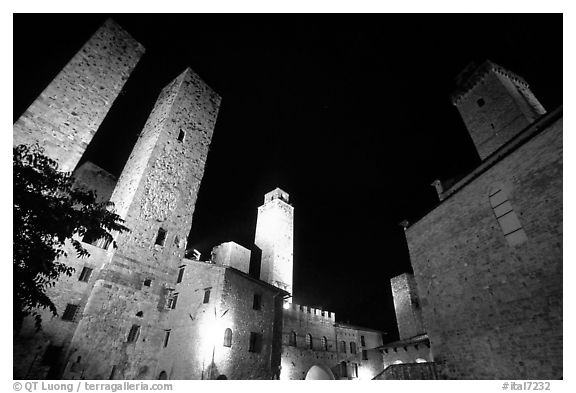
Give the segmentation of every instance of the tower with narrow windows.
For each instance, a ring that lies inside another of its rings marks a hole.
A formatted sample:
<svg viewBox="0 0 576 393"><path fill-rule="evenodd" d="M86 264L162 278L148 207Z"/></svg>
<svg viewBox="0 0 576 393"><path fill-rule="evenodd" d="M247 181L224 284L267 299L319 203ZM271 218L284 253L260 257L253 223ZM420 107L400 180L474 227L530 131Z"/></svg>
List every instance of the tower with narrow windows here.
<svg viewBox="0 0 576 393"><path fill-rule="evenodd" d="M451 97L453 103L457 108L471 136L480 157L483 160L513 138L546 112L523 78L489 61L486 61L479 66L472 64L465 69L457 78L457 89Z"/></svg>
<svg viewBox="0 0 576 393"><path fill-rule="evenodd" d="M255 239L255 243L262 251L260 275L260 279L267 282L292 294L293 266L293 229L294 209L289 203L289 194L277 187L276 189L265 194L264 204L258 208L258 214Z"/></svg>
<svg viewBox="0 0 576 393"><path fill-rule="evenodd" d="M111 197L117 212L130 230L117 236L117 249L107 248L113 254L100 270L85 306L70 346L70 355L83 360L82 377L93 379L146 379L158 374L156 368L159 351L166 339L166 332L173 328L172 315L177 296L174 290L179 276L197 198L220 103L220 97L196 74L188 68L163 89L125 166ZM70 379L79 377L71 367L63 374Z"/></svg>

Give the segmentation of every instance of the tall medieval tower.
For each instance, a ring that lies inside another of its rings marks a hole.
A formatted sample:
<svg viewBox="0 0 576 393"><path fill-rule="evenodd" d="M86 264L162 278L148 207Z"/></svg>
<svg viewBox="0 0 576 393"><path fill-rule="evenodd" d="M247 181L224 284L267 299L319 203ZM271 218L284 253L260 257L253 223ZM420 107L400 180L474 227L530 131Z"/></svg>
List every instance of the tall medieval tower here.
<svg viewBox="0 0 576 393"><path fill-rule="evenodd" d="M472 64L465 69L457 78L457 89L451 98L453 103L457 108L471 136L482 161L546 112L523 78L487 60L479 66Z"/></svg>
<svg viewBox="0 0 576 393"><path fill-rule="evenodd" d="M165 339L165 331L170 329L169 319L171 297L186 246L186 239L190 231L195 205L220 104L220 97L191 70L187 69L162 90L154 108L129 158L111 198L130 231L117 237L118 248L101 270L88 299L82 316L71 343L69 356L83 359L83 377L91 379L111 378L130 379L149 379L156 373L157 357Z"/></svg>
<svg viewBox="0 0 576 393"><path fill-rule="evenodd" d="M108 19L94 34L16 122L13 127L13 145L38 143L45 150L45 154L58 162L60 171L73 171L100 125L144 52L144 47L112 20Z"/></svg>
<svg viewBox="0 0 576 393"><path fill-rule="evenodd" d="M258 208L258 214L255 239L255 243L262 251L260 278L265 281L292 294L293 262L293 223L294 215L293 208L289 203L289 195L278 187L276 189L266 194L264 204Z"/></svg>

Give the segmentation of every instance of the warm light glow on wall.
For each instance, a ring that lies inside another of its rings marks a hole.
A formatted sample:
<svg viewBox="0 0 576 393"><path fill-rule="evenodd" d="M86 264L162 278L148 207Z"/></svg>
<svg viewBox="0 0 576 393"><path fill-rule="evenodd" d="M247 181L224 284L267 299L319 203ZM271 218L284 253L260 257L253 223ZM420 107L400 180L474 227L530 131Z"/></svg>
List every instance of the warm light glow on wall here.
<svg viewBox="0 0 576 393"><path fill-rule="evenodd" d="M225 329L231 328L234 336L235 333L233 323L227 318L218 317L213 308L207 312L199 323L199 339L198 358L200 363L204 365L204 378L209 379L210 369L212 362L218 367L220 362L223 358L226 350L231 349L223 346Z"/></svg>

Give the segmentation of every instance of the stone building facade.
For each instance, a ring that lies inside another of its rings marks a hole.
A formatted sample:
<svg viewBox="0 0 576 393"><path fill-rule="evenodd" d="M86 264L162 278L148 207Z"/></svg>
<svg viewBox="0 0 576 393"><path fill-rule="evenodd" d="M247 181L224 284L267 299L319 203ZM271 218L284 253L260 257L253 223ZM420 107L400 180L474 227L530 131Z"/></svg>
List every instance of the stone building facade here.
<svg viewBox="0 0 576 393"><path fill-rule="evenodd" d="M118 180L98 166L87 161L75 170L75 186L96 191L99 200L111 200L130 232L115 235L117 249L100 239L80 238L91 256L78 260L71 246L65 262L76 269L71 277L63 277L47 292L61 314L55 317L43 311L43 330L35 333L33 321L26 319L14 342L14 378L21 379L259 379L316 378L315 370L325 370L329 378L369 378L378 371L379 363L372 350L382 343L380 332L336 324L334 314L306 307L304 313L291 303L293 263L293 210L286 192L278 188L266 194L258 213L255 243L261 254L261 279L250 275L251 251L233 242L224 243L214 248L209 261L185 259L186 244L221 98L191 70L187 69L163 89ZM63 170L73 170L144 48L112 21L108 20L14 125L14 144L38 142ZM305 348L285 342L289 330L310 335L310 345ZM338 352L337 339L344 336L346 349L354 347L354 353ZM44 110L48 99L54 101L50 110Z"/></svg>
<svg viewBox="0 0 576 393"><path fill-rule="evenodd" d="M562 379L562 115L562 108L546 113L521 77L488 61L479 67L467 69L460 78L460 86L452 99L468 128L482 161L478 167L445 190L441 181L435 183L441 203L425 216L408 227L405 231L426 328L441 378L484 379Z"/></svg>
<svg viewBox="0 0 576 393"><path fill-rule="evenodd" d="M107 113L118 96L129 76L144 53L144 47L112 20L107 20L45 89L14 125L14 145L39 143L45 150L49 156L57 161L61 171L70 171L74 169Z"/></svg>

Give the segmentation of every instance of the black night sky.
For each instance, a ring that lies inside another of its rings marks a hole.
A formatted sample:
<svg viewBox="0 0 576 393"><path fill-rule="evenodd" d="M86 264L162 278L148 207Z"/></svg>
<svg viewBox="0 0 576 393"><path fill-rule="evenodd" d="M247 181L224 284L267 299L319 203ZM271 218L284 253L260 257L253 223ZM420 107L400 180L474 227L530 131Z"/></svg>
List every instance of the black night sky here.
<svg viewBox="0 0 576 393"><path fill-rule="evenodd" d="M111 15L147 49L144 55L84 156L118 177L162 87L190 65L223 98L188 243L208 257L211 247L231 239L249 248L253 244L257 207L262 204L264 194L278 186L288 192L295 210L294 276L295 302L335 311L338 320L389 331L389 340L397 336L389 279L411 269L403 231L398 223L406 218L413 223L438 203L431 181L459 176L480 162L457 112L448 100L457 74L471 61L491 60L523 76L546 109L551 110L562 103L562 15L442 15L338 14ZM25 110L80 47L109 15L14 15L14 121Z"/></svg>

